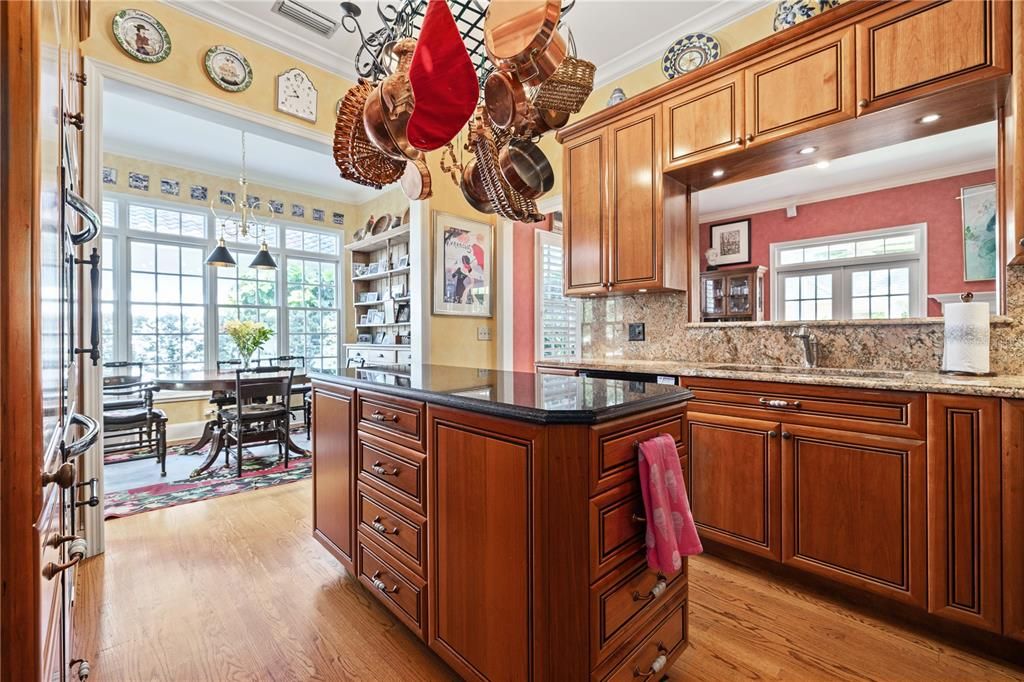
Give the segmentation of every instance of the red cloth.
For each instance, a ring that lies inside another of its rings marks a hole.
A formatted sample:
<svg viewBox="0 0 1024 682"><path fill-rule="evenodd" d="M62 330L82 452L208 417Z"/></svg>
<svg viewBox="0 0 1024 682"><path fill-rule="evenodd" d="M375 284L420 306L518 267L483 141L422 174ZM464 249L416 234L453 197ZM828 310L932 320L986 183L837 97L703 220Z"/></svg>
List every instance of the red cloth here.
<svg viewBox="0 0 1024 682"><path fill-rule="evenodd" d="M678 572L682 566L682 557L698 554L703 551L691 513L680 463L674 440L671 435L661 434L640 444L639 469L642 494L647 522L646 541L648 565L652 570L668 574Z"/></svg>
<svg viewBox="0 0 1024 682"><path fill-rule="evenodd" d="M419 150L430 151L440 148L453 139L469 120L475 109L479 94L479 86L476 74L460 33L445 0L430 0L425 15L408 76L415 96L415 107L408 123L407 134L410 143Z"/></svg>

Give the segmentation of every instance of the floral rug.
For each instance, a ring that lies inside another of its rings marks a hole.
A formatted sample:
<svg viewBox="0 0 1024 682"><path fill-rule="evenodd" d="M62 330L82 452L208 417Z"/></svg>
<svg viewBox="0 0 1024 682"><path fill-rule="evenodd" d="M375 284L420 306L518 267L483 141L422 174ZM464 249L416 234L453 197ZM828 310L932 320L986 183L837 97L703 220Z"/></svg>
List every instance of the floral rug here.
<svg viewBox="0 0 1024 682"><path fill-rule="evenodd" d="M236 476L236 463L224 466L222 457L203 476L126 490L106 493L105 498L105 518L110 519L128 516L139 513L297 481L310 477L312 473L312 461L310 457L291 455L288 469L277 457L276 453L267 455L254 455L247 451L243 461L243 473L241 479ZM168 457L176 456L195 457L197 466L206 450L195 453L183 454L188 445L168 447Z"/></svg>

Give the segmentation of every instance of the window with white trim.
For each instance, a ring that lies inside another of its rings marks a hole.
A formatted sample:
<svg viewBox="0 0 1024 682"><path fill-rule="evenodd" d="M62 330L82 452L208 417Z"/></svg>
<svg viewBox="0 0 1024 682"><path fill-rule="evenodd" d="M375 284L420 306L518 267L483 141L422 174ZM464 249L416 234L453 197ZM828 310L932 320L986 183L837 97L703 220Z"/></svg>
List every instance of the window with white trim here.
<svg viewBox="0 0 1024 682"><path fill-rule="evenodd" d="M578 299L564 296L564 248L562 234L537 230L536 235L536 343L535 360L578 357L580 352L580 304Z"/></svg>
<svg viewBox="0 0 1024 682"><path fill-rule="evenodd" d="M784 321L800 321L862 319L899 319L924 315L926 310L926 223L771 245L773 290L773 319Z"/></svg>
<svg viewBox="0 0 1024 682"><path fill-rule="evenodd" d="M238 359L239 355L236 346L229 336L222 331L226 322L236 320L263 322L275 333L254 356L257 360L279 356L278 293L277 283L278 273L272 270L250 268L247 264L255 257L256 253L238 251L233 254L237 263L235 267L216 267L218 351L218 361Z"/></svg>

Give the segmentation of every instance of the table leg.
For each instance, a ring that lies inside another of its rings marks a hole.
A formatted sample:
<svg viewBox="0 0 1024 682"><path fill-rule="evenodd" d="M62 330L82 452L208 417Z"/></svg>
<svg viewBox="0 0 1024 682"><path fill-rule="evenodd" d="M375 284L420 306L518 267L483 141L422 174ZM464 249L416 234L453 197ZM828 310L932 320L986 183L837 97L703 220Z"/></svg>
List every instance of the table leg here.
<svg viewBox="0 0 1024 682"><path fill-rule="evenodd" d="M217 424L217 420L211 420L206 422L203 432L199 440L185 451L186 455L197 452L203 448L206 444L210 443L212 438L214 429Z"/></svg>
<svg viewBox="0 0 1024 682"><path fill-rule="evenodd" d="M214 427L212 432L210 449L203 463L189 475L193 478L199 476L210 468L217 458L221 449L224 445L223 430L218 427Z"/></svg>
<svg viewBox="0 0 1024 682"><path fill-rule="evenodd" d="M297 445L292 439L290 428L289 430L287 440L287 446L291 452L295 453L302 456L309 456L311 453Z"/></svg>

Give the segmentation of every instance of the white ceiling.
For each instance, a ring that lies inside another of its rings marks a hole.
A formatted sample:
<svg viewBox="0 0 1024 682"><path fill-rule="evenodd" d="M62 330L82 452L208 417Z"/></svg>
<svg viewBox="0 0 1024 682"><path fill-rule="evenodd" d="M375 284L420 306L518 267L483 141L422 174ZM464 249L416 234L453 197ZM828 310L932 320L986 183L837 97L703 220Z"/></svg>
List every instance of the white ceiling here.
<svg viewBox="0 0 1024 682"><path fill-rule="evenodd" d="M832 160L827 168L819 169L814 165L819 159L809 154L807 166L749 180L724 185L701 191L698 196L701 223L804 204L992 168L996 165L997 128L995 121Z"/></svg>
<svg viewBox="0 0 1024 682"><path fill-rule="evenodd" d="M328 146L263 126L247 122L169 97L146 92L108 79L103 102L104 114L103 137L104 151L232 178L240 173L241 130L246 130L247 174L251 182L349 203L361 203L379 195L379 191L341 179Z"/></svg>
<svg viewBox="0 0 1024 682"><path fill-rule="evenodd" d="M567 16L567 23L572 30L580 56L595 63L598 68L596 78L599 85L660 58L674 39L693 31L714 31L766 5L769 0L579 0ZM169 5L352 80L356 78L353 61L358 39L341 28L330 38L326 38L272 11L274 0L163 0ZM381 26L376 13L376 0L358 0L364 32L372 32ZM318 12L339 21L343 15L338 0L298 0ZM476 0L485 8L490 0Z"/></svg>

